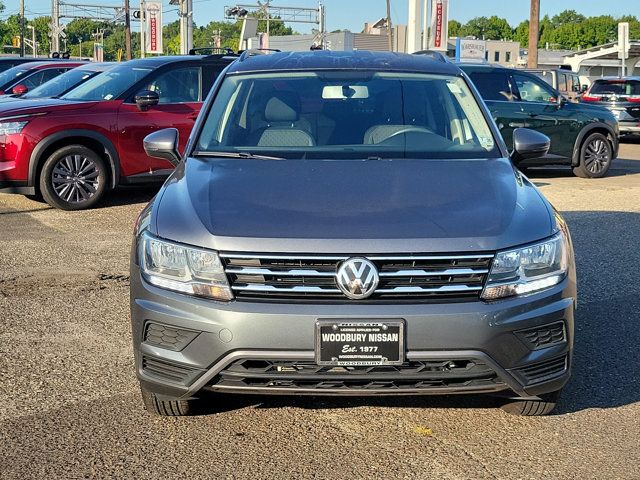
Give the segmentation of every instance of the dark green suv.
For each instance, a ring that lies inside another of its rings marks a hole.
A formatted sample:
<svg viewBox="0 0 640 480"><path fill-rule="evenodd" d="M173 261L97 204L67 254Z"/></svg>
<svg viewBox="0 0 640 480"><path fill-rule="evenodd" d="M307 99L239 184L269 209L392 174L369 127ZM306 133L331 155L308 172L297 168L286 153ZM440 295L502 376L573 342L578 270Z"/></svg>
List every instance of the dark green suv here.
<svg viewBox="0 0 640 480"><path fill-rule="evenodd" d="M548 154L542 158L530 160L522 165L523 167L548 164L571 165L575 175L586 178L597 178L605 176L613 159L617 157L619 132L616 118L607 109L590 105L571 103L550 85L533 74L520 70L491 65L470 65L460 64L460 68L470 77L487 105L507 145L511 145L513 130L520 127L530 128L545 134L551 139L551 147Z"/></svg>

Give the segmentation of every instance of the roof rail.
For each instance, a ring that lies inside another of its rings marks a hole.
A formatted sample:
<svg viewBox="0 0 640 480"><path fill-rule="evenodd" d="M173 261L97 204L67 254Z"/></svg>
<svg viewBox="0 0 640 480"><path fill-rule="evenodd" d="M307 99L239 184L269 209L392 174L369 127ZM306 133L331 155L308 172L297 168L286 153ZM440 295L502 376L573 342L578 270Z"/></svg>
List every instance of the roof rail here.
<svg viewBox="0 0 640 480"><path fill-rule="evenodd" d="M412 53L415 55L421 55L428 56L434 60L436 60L445 63L449 62L449 59L442 53L437 51L429 50L422 50Z"/></svg>
<svg viewBox="0 0 640 480"><path fill-rule="evenodd" d="M243 61L252 56L259 55L264 55L270 53L277 53L282 51L278 49L260 48L256 49L248 49L240 52L240 60L238 61Z"/></svg>
<svg viewBox="0 0 640 480"><path fill-rule="evenodd" d="M207 55L234 55L235 53L231 48L223 47L224 48L216 47L204 47L200 48L193 48L189 50L188 55L194 55L207 54L203 52L211 52Z"/></svg>

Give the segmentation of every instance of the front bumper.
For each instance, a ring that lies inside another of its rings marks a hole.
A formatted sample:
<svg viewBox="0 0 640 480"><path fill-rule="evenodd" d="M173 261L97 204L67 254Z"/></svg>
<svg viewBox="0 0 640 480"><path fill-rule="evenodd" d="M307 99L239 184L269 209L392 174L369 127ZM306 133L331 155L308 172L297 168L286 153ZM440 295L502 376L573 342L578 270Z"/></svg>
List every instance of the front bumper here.
<svg viewBox="0 0 640 480"><path fill-rule="evenodd" d="M489 303L477 301L460 303L388 304L298 304L243 302L222 303L191 297L157 288L146 283L134 264L131 274L131 304L132 326L137 375L143 387L164 398L193 398L206 391L249 393L351 395L485 393L499 392L512 396L531 398L560 389L569 380L574 324L575 282L571 277L545 292ZM400 368L347 371L343 369L322 368L315 365L314 340L317 319L376 320L404 319L406 364ZM540 347L529 344L521 332L549 325L561 325L563 339ZM154 324L152 334L147 333L150 323Z"/></svg>

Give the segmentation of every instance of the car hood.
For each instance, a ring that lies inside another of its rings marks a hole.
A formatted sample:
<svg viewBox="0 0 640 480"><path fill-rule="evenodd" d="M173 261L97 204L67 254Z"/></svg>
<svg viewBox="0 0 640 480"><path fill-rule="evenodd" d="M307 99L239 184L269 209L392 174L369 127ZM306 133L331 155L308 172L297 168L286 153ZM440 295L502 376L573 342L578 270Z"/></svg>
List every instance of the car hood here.
<svg viewBox="0 0 640 480"><path fill-rule="evenodd" d="M180 242L223 251L358 253L492 251L534 241L551 235L555 228L551 207L534 186L505 159L467 160L290 160L204 159L188 158L168 180L154 203L151 229L158 236Z"/></svg>
<svg viewBox="0 0 640 480"><path fill-rule="evenodd" d="M49 112L53 110L67 109L86 108L97 102L83 102L67 101L54 98L28 99L17 99L16 97L15 101L4 101L0 102L0 118L18 115L23 115L44 112Z"/></svg>

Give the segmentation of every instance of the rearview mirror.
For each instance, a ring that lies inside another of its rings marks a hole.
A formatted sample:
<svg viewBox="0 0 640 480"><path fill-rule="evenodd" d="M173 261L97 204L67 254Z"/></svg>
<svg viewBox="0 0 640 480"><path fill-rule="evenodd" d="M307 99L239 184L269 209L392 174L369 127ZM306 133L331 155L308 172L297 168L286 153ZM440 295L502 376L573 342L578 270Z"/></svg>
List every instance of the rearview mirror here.
<svg viewBox="0 0 640 480"><path fill-rule="evenodd" d="M149 107L159 104L159 97L158 93L150 90L143 90L137 94L134 98L136 104L141 111L145 111L149 109Z"/></svg>
<svg viewBox="0 0 640 480"><path fill-rule="evenodd" d="M15 95L22 95L28 92L29 90L27 86L23 84L18 84L12 88L11 93Z"/></svg>
<svg viewBox="0 0 640 480"><path fill-rule="evenodd" d="M550 147L550 139L545 135L536 131L524 128L516 128L513 132L513 151L511 155L511 159L516 166L522 161L528 159L545 157Z"/></svg>
<svg viewBox="0 0 640 480"><path fill-rule="evenodd" d="M146 136L143 141L144 151L151 157L163 159L167 160L172 163L174 167L178 165L180 161L180 155L178 151L178 144L179 136L177 128L169 128L167 129L160 130Z"/></svg>

